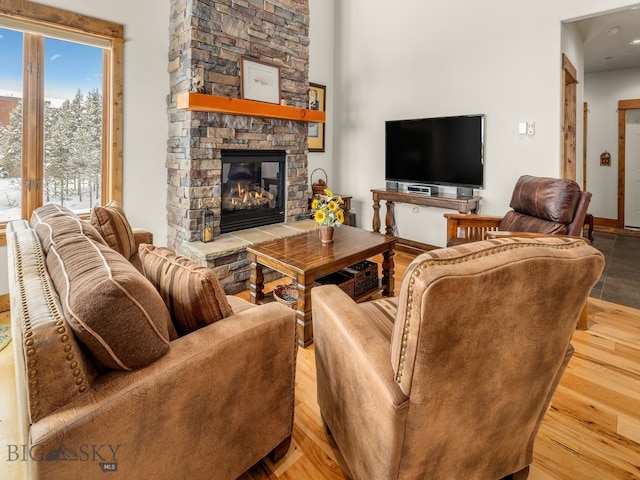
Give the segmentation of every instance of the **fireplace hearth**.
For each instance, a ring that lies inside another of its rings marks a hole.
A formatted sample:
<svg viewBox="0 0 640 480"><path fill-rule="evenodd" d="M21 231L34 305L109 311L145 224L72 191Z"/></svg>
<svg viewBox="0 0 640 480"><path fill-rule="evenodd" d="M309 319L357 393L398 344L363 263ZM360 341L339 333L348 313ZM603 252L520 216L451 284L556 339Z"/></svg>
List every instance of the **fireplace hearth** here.
<svg viewBox="0 0 640 480"><path fill-rule="evenodd" d="M222 150L222 166L221 213L220 228L223 233L277 223L285 222L285 164L286 152L277 150Z"/></svg>

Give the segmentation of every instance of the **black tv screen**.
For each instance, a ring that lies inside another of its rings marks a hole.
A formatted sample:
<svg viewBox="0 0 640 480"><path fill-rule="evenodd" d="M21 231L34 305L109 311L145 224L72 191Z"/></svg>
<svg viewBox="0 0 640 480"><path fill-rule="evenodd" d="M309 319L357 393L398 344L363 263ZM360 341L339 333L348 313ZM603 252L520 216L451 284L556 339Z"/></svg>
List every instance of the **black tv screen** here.
<svg viewBox="0 0 640 480"><path fill-rule="evenodd" d="M392 181L427 184L461 186L479 188L484 187L483 167L484 115L468 115L447 117L386 121L386 143L385 172L386 180Z"/></svg>

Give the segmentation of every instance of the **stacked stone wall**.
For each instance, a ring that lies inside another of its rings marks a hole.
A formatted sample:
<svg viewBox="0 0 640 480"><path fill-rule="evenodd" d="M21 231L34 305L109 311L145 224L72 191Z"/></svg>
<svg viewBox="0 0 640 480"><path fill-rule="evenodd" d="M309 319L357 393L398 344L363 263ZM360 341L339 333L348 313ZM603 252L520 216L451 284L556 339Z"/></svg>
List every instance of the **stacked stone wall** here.
<svg viewBox="0 0 640 480"><path fill-rule="evenodd" d="M222 170L221 149L282 150L286 151L286 221L302 219L307 212L308 184L307 153L307 124L302 122L212 113L176 110L176 94L192 90L193 77L201 75L204 81L204 93L240 99L240 66L242 57L267 63L279 67L281 97L289 105L304 108L307 104L309 52L309 15L308 0L171 0L169 68L171 86L167 104L169 131L166 163L168 174L167 201L168 245L177 249L183 243L201 239L201 220L203 208L213 210L216 220L215 233L219 234L221 179Z"/></svg>

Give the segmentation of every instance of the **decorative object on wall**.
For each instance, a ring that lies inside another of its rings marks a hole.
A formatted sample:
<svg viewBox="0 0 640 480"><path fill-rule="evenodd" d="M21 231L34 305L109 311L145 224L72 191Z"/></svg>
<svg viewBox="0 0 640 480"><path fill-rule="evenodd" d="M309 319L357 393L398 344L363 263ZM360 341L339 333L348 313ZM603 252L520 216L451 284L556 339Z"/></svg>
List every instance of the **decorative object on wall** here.
<svg viewBox="0 0 640 480"><path fill-rule="evenodd" d="M611 156L609 152L605 150L600 156L600 165L603 166L611 166Z"/></svg>
<svg viewBox="0 0 640 480"><path fill-rule="evenodd" d="M308 123L308 148L310 152L325 152L325 123ZM309 103L308 108L311 110L325 111L326 106L325 102L326 96L326 86L310 83L309 92Z"/></svg>
<svg viewBox="0 0 640 480"><path fill-rule="evenodd" d="M204 67L196 65L192 65L190 69L190 78L191 84L190 91L198 93L205 93L204 74Z"/></svg>
<svg viewBox="0 0 640 480"><path fill-rule="evenodd" d="M243 99L254 100L278 104L280 103L280 72L279 67L245 57L241 57L241 96Z"/></svg>

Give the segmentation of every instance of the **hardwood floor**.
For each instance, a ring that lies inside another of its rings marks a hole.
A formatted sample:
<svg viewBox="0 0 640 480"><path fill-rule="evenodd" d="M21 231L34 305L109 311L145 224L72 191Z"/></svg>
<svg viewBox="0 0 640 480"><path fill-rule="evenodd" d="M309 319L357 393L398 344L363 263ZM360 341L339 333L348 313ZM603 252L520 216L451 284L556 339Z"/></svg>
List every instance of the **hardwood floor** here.
<svg viewBox="0 0 640 480"><path fill-rule="evenodd" d="M640 478L640 311L593 298L589 302L589 330L574 332L573 343L576 351L556 392L551 407L544 420L535 444L534 459L529 478L533 480L600 480ZM284 458L276 464L264 459L241 476L241 480L328 480L349 478L342 458L331 438L324 432L316 399L314 347L298 350L296 380L296 405L293 440L290 450ZM16 443L15 408L15 395L13 391L13 364L10 345L0 353L0 445ZM396 292L400 287L402 276L413 256L398 251L395 256ZM20 476L0 457L0 478L19 480ZM248 291L238 295L248 299Z"/></svg>

